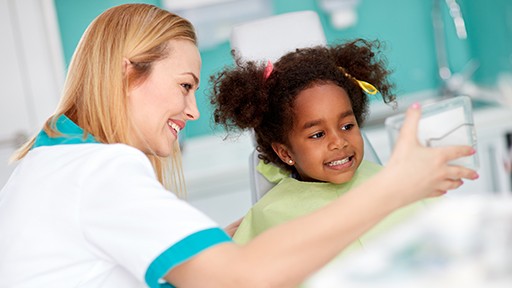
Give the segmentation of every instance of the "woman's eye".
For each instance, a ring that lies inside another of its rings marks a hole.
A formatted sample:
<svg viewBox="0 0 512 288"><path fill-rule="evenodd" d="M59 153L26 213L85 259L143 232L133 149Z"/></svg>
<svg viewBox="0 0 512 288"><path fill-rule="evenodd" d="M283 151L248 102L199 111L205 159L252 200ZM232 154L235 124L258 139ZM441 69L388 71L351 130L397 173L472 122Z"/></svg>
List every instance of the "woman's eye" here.
<svg viewBox="0 0 512 288"><path fill-rule="evenodd" d="M320 138L324 136L324 132L318 132L310 136L310 138L315 139L316 139Z"/></svg>
<svg viewBox="0 0 512 288"><path fill-rule="evenodd" d="M349 131L347 130L351 130L354 126L354 124L347 124L342 126L342 130Z"/></svg>
<svg viewBox="0 0 512 288"><path fill-rule="evenodd" d="M181 84L182 88L183 86L187 92L191 90L193 87L192 85L188 83Z"/></svg>

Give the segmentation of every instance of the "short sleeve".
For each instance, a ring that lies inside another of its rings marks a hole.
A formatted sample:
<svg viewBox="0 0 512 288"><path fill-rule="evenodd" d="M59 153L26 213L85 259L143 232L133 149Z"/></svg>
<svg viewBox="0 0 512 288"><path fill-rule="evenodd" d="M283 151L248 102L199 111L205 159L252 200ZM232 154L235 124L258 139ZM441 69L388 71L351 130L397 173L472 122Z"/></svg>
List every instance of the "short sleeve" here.
<svg viewBox="0 0 512 288"><path fill-rule="evenodd" d="M99 167L91 173L89 179L84 179L83 188L81 195L80 216L85 239L90 248L97 254L121 265L141 281L145 282L151 287L160 287L159 280L172 268L208 248L220 243L231 241L230 237L213 221L184 201L179 199L172 193L166 190L157 180L152 167L146 156L134 148L122 147L101 155L89 160L97 163L87 163L91 167Z"/></svg>

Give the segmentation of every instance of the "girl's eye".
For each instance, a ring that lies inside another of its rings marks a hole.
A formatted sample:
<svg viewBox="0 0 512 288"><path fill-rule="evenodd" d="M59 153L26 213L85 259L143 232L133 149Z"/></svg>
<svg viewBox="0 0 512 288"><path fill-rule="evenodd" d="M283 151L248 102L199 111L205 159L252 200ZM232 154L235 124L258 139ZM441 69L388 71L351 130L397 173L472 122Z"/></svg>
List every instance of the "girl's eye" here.
<svg viewBox="0 0 512 288"><path fill-rule="evenodd" d="M326 134L323 132L318 132L310 136L310 138L315 139L317 139L322 137Z"/></svg>
<svg viewBox="0 0 512 288"><path fill-rule="evenodd" d="M340 128L343 128L341 129L347 131L351 130L354 126L354 124L347 124L345 125L344 125Z"/></svg>

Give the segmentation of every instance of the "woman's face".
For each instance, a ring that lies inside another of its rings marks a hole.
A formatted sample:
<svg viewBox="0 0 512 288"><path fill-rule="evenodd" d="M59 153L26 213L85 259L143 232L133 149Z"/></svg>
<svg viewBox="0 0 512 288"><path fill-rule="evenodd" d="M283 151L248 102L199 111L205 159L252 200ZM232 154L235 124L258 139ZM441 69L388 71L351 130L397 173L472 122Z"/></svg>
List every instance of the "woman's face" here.
<svg viewBox="0 0 512 288"><path fill-rule="evenodd" d="M128 96L128 105L136 136L135 147L146 153L155 153L159 156L166 157L171 155L174 142L177 141L179 132L184 129L186 122L190 120L195 120L199 118L199 113L196 102L195 93L199 85L199 80L201 64L200 54L195 44L187 40L170 40L168 46L169 56L154 63L149 77L141 84L131 89Z"/></svg>
<svg viewBox="0 0 512 288"><path fill-rule="evenodd" d="M320 84L302 91L298 95L294 104L294 111L295 115L293 128L288 137L289 145L280 144L274 147L281 159L288 164L289 159L294 160L293 164L303 181L319 181L340 184L350 180L362 161L364 152L364 145L361 133L352 109L351 103L345 90L335 84Z"/></svg>

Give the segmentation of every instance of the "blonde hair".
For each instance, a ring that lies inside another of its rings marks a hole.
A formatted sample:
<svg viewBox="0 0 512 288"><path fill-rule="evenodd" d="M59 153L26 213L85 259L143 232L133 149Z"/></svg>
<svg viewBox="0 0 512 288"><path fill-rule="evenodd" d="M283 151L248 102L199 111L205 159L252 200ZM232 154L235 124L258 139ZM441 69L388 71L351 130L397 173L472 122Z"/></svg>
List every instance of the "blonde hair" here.
<svg viewBox="0 0 512 288"><path fill-rule="evenodd" d="M145 81L151 72L153 63L168 56L169 50L167 46L168 41L174 39L185 39L197 44L196 35L192 24L184 18L152 5L144 4L124 4L106 10L91 23L83 35L71 60L61 100L55 112L46 122L43 129L51 138L60 134L54 125L59 116L64 114L98 141L104 143L121 143L132 145L134 137L128 115L127 96L129 89ZM154 168L159 181L167 188L183 198L185 193L179 145L177 140L173 148L174 152L170 157L160 157L153 153L146 153ZM35 137L26 142L13 156L14 161L22 159L32 147L35 141ZM124 71L124 63L128 59L135 69L131 69L129 74Z"/></svg>

